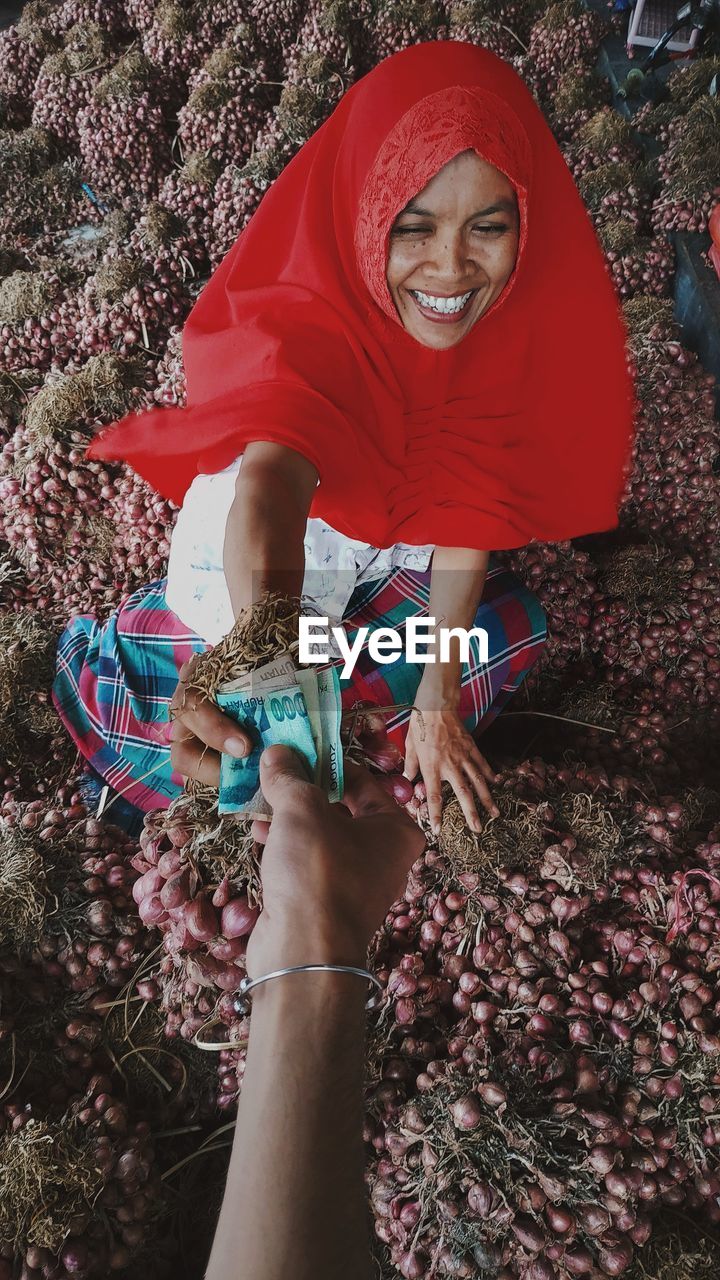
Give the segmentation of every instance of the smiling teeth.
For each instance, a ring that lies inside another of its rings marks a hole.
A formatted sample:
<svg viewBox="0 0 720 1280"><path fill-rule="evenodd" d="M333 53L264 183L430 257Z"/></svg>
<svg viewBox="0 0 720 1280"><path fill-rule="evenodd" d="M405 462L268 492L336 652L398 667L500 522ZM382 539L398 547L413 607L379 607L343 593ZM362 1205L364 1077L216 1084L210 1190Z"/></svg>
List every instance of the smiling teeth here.
<svg viewBox="0 0 720 1280"><path fill-rule="evenodd" d="M443 314L453 313L461 311L467 303L472 294L472 290L467 293L454 298L442 298L429 295L416 290L410 290L421 304L433 310Z"/></svg>

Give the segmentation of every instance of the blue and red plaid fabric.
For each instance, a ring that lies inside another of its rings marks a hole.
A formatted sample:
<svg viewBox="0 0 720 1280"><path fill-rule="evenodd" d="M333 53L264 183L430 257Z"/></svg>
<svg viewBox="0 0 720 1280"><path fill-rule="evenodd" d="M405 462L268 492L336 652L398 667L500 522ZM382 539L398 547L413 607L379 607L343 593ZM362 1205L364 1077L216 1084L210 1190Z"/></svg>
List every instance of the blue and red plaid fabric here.
<svg viewBox="0 0 720 1280"><path fill-rule="evenodd" d="M172 769L167 735L169 703L176 688L179 668L192 655L210 647L167 608L164 578L131 594L103 626L87 615L72 619L59 640L53 702L78 749L100 776L127 801L144 811L167 806L182 790L183 778ZM463 666L459 714L469 731L484 730L514 693L539 656L546 638L545 614L535 596L491 557L483 594L473 625L488 632L489 663L481 663L476 639L471 639L471 661ZM402 634L407 618L428 613L430 573L399 569L385 579L359 584L350 601L343 620L351 642L359 627L392 627ZM363 699L380 706L413 702L425 666L407 662L401 653L392 663L375 665L365 645L350 678L340 680L344 711ZM388 735L403 751L410 711L402 710L387 717Z"/></svg>

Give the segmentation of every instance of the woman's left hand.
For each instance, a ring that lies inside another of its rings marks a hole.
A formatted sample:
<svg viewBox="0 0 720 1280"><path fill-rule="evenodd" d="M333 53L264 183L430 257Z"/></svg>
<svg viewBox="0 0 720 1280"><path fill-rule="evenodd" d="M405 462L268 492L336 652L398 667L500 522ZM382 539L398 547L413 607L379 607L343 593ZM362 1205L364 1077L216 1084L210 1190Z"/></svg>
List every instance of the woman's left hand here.
<svg viewBox="0 0 720 1280"><path fill-rule="evenodd" d="M499 814L487 784L498 780L452 705L446 704L427 708L421 706L422 720L415 710L411 713L405 748L405 776L414 781L419 770L426 787L429 821L434 832L439 833L442 807L441 785L444 780L450 781L471 830L478 832L482 829L476 803L477 797L492 817Z"/></svg>

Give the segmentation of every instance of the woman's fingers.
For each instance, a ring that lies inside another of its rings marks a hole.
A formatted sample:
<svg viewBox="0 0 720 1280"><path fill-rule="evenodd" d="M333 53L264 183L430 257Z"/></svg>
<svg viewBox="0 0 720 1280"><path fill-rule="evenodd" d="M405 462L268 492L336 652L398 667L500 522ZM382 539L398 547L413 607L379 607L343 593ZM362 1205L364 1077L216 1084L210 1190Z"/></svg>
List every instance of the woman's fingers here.
<svg viewBox="0 0 720 1280"><path fill-rule="evenodd" d="M410 781L414 781L419 770L419 766L417 754L413 741L412 734L408 731L405 744L405 760L403 773Z"/></svg>
<svg viewBox="0 0 720 1280"><path fill-rule="evenodd" d="M248 734L229 717L184 680L182 674L170 704L171 719L180 720L187 729L210 748L240 758L249 754L253 744ZM187 662L180 669L181 673L189 666Z"/></svg>
<svg viewBox="0 0 720 1280"><path fill-rule="evenodd" d="M448 771L448 777L462 810L468 826L472 831L479 833L483 828L477 811L476 794L467 777L460 768L453 768Z"/></svg>
<svg viewBox="0 0 720 1280"><path fill-rule="evenodd" d="M194 652L191 657L182 663L179 669L178 676L180 682L188 682L196 666L199 659L202 655Z"/></svg>
<svg viewBox="0 0 720 1280"><path fill-rule="evenodd" d="M196 704L193 710L186 710L179 718L184 726L209 747L219 753L224 752L237 758L242 758L250 754L252 747L252 742L248 734L230 718L226 716L211 702L205 700Z"/></svg>
<svg viewBox="0 0 720 1280"><path fill-rule="evenodd" d="M428 816L429 822L434 833L439 834L441 826L442 807L441 778L439 769L428 770L424 778L426 788Z"/></svg>
<svg viewBox="0 0 720 1280"><path fill-rule="evenodd" d="M472 737L470 740L469 757L477 766L488 782L493 783L499 780L498 776L492 767L479 750Z"/></svg>
<svg viewBox="0 0 720 1280"><path fill-rule="evenodd" d="M183 776L219 788L220 778L220 754L211 749L188 731L182 722L174 722L173 727L173 735L171 749L171 762L175 770Z"/></svg>
<svg viewBox="0 0 720 1280"><path fill-rule="evenodd" d="M463 763L463 767L484 807L493 818L499 816L499 812L491 794L485 778L472 758L467 758ZM482 829L478 823L478 827L472 829ZM462 783L467 787L467 782ZM474 808L474 797L473 799L473 810Z"/></svg>

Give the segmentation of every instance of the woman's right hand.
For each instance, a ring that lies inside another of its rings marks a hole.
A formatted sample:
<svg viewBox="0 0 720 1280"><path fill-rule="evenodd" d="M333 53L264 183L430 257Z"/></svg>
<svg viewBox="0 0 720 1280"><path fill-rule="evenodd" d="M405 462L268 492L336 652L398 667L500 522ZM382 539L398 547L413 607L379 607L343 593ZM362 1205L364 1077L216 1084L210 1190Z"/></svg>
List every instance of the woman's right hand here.
<svg viewBox="0 0 720 1280"><path fill-rule="evenodd" d="M252 441L246 447L236 483L235 497L227 519L223 551L223 561L233 615L237 619L243 610L270 590L292 597L301 593L304 574L304 537L308 514L319 476L315 466L294 449L270 442ZM179 669L180 679L170 703L172 724L169 736L173 769L184 776L219 788L221 751L240 758L250 753L254 744L242 728L192 688L191 677L195 655Z"/></svg>
<svg viewBox="0 0 720 1280"><path fill-rule="evenodd" d="M253 744L248 734L234 721L192 687L192 673L195 661L200 655L195 655L181 666L178 683L170 703L171 725L169 735L171 743L171 761L173 768L185 778L219 787L221 752L240 758L250 753Z"/></svg>

